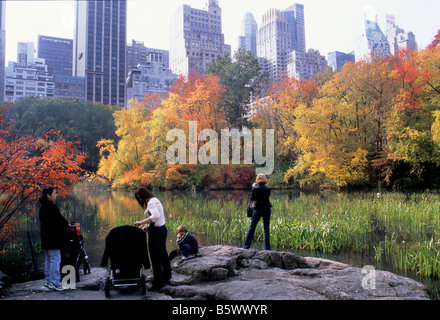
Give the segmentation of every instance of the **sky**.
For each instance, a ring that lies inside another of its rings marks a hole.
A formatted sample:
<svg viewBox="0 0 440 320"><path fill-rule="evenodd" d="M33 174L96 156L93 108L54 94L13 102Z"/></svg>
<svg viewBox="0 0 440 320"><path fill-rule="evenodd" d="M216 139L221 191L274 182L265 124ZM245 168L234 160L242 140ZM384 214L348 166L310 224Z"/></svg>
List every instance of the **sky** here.
<svg viewBox="0 0 440 320"><path fill-rule="evenodd" d="M313 48L325 56L332 51L352 52L355 48L356 40L362 33L362 23L363 11L374 12L378 15L380 27L386 29L386 14L394 15L398 26L406 31L412 31L415 35L420 49L425 48L433 39L440 27L440 0L218 0L222 11L222 28L226 44L230 44L234 53L237 47L237 38L241 32L241 23L246 12L250 12L254 15L257 25L261 25L262 17L267 10L273 8L283 10L296 2L305 5L306 43L307 49ZM35 42L36 50L38 35L43 35L73 39L74 27L74 0L6 0L6 61L16 61L17 42ZM127 43L133 39L144 42L147 47L169 50L170 32L170 21L175 11L180 5L185 4L197 9L205 9L206 0L128 0L127 9Z"/></svg>

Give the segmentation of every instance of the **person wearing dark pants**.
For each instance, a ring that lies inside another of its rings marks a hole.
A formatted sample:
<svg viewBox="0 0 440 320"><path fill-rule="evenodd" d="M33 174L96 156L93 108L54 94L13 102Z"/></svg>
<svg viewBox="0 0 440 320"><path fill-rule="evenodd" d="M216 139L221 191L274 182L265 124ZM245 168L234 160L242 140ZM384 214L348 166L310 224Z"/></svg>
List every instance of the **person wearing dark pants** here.
<svg viewBox="0 0 440 320"><path fill-rule="evenodd" d="M148 231L148 238L150 257L152 264L154 278L152 287L149 291L157 291L164 287L171 278L171 268L168 254L166 249L167 229L165 225L165 217L163 207L161 203L148 189L141 187L136 191L135 195L136 199L140 205L145 210L144 214L146 219L135 222L136 226L144 225L142 229L146 232Z"/></svg>
<svg viewBox="0 0 440 320"><path fill-rule="evenodd" d="M270 241L270 228L271 206L270 200L271 188L265 184L267 184L267 179L264 174L259 174L253 186L252 190L251 201L255 201L255 204L250 224L245 241L244 248L249 249L250 248L254 238L254 235L257 225L261 218L263 218L264 233L265 247L266 250L271 250Z"/></svg>
<svg viewBox="0 0 440 320"><path fill-rule="evenodd" d="M171 279L171 269L168 255L166 249L167 229L165 225L160 227L149 227L148 230L149 243L148 243L153 272L154 279L152 288L149 290L153 291L158 290L165 286L167 282Z"/></svg>

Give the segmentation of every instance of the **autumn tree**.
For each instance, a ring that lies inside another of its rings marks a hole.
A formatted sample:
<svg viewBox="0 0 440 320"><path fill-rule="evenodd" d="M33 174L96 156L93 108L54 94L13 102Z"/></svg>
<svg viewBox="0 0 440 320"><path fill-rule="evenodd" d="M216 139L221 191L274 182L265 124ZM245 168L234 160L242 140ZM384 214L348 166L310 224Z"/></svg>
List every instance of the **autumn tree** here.
<svg viewBox="0 0 440 320"><path fill-rule="evenodd" d="M12 124L4 120L9 108L2 107L0 114L0 244L9 239L13 231L13 225L19 221L19 213L28 202L36 201L41 195L41 187L56 186L61 196L66 195L70 189L70 185L79 180L79 175L82 171L81 166L86 159L86 155L78 151L79 142L66 141L58 131L51 131L41 135L30 135L19 137L11 136Z"/></svg>
<svg viewBox="0 0 440 320"><path fill-rule="evenodd" d="M111 141L107 140L100 141L102 159L100 165L99 173L110 179L115 187L133 184L155 185L168 188L181 187L186 184L193 184L189 181L194 178L194 173L198 168L184 164L168 164L166 156L168 147L172 144L167 138L167 133L174 129L181 129L188 138L189 132L189 121L197 122L197 135L204 129L212 129L218 132L226 126L225 117L220 104L222 100L223 89L214 75L205 75L191 74L186 76L180 76L171 89L168 98L153 107L146 107L145 100L141 103L134 100L126 110L115 113L117 132L120 140L117 146ZM198 142L197 148L204 142Z"/></svg>
<svg viewBox="0 0 440 320"><path fill-rule="evenodd" d="M115 125L117 129L115 133L118 137L118 143L111 139L104 139L99 141L97 145L100 149L101 160L97 174L103 176L113 182L114 185L130 184L135 180L141 180L145 160L145 156L151 148L148 143L149 132L145 127L150 115L151 110L156 107L158 102L157 97L153 96L148 96L141 102L131 99L128 108L114 112Z"/></svg>
<svg viewBox="0 0 440 320"><path fill-rule="evenodd" d="M401 164L410 166L408 174L414 176L417 180L422 180L427 177L428 171L436 171L435 167L440 164L440 157L437 132L437 125L440 102L440 50L435 40L429 47L421 52L401 50L392 60L393 64L393 74L399 86L399 91L395 98L388 125L388 134L390 155L396 166Z"/></svg>

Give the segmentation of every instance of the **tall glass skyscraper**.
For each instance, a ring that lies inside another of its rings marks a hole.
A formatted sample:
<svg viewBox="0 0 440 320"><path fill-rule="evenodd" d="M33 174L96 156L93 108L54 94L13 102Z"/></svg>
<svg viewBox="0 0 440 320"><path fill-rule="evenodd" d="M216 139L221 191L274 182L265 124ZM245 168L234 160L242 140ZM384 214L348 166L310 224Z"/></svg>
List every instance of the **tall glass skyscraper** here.
<svg viewBox="0 0 440 320"><path fill-rule="evenodd" d="M283 9L283 14L285 19L289 24L290 33L291 37L291 49L300 51L305 52L306 50L305 27L304 5L296 3L291 6L284 10Z"/></svg>
<svg viewBox="0 0 440 320"><path fill-rule="evenodd" d="M89 0L85 1L77 1L76 10L76 24L73 55L73 76L85 77L86 95L86 101L100 102L109 105L117 105L124 106L125 102L125 79L126 73L125 69L126 41L127 0L121 0L115 1L109 0Z"/></svg>
<svg viewBox="0 0 440 320"><path fill-rule="evenodd" d="M258 27L253 14L248 12L245 15L242 22L241 33L238 40L239 42L238 49L241 49L252 52L256 57L257 53L257 44L256 39L257 31Z"/></svg>

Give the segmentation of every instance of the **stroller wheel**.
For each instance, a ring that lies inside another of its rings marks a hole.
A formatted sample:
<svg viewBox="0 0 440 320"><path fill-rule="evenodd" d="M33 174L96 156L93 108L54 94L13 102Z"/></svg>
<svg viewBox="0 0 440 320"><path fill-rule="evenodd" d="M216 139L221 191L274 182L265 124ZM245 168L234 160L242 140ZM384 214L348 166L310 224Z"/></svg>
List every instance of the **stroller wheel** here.
<svg viewBox="0 0 440 320"><path fill-rule="evenodd" d="M146 293L146 279L145 275L142 275L141 280L142 295L145 295Z"/></svg>
<svg viewBox="0 0 440 320"><path fill-rule="evenodd" d="M106 297L110 297L110 289L111 281L109 277L108 276L105 282L105 289L104 287L105 295Z"/></svg>

